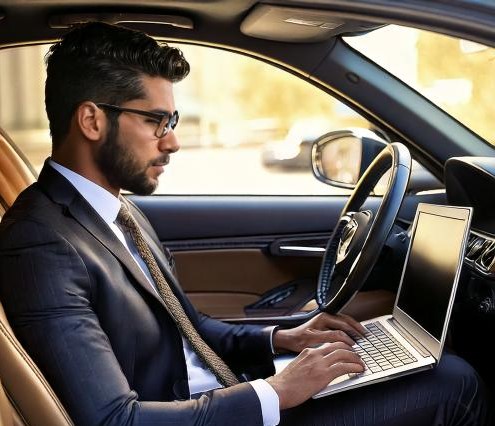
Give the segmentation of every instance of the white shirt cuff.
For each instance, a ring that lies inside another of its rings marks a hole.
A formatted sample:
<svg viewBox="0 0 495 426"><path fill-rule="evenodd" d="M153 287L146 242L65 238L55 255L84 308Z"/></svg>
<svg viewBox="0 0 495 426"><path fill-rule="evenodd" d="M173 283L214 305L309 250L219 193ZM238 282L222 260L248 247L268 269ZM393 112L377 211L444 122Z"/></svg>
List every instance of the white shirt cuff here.
<svg viewBox="0 0 495 426"><path fill-rule="evenodd" d="M280 420L279 398L277 393L269 383L261 379L260 379L249 382L254 389L260 401L262 411L263 425L266 426L275 426L279 424Z"/></svg>

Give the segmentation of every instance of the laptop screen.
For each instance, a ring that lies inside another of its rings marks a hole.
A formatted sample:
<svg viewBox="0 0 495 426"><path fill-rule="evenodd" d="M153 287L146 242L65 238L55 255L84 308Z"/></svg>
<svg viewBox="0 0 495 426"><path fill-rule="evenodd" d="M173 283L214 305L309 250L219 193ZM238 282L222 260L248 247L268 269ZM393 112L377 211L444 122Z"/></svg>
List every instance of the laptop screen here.
<svg viewBox="0 0 495 426"><path fill-rule="evenodd" d="M412 235L407 261L404 269L400 291L397 301L397 307L419 324L426 331L438 341L442 339L445 324L451 304L452 293L456 288L458 272L463 261L465 242L469 227L470 209L455 208L442 206L420 205L417 212L416 225Z"/></svg>

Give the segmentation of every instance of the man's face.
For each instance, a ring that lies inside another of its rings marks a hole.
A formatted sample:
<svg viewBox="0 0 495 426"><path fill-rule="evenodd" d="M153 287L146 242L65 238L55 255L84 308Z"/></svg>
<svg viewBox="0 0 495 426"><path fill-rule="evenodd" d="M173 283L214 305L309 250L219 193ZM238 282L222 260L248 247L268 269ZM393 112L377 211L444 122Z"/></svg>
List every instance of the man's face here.
<svg viewBox="0 0 495 426"><path fill-rule="evenodd" d="M156 138L155 133L157 125L152 119L132 113L123 112L118 115L118 125L109 126L109 130L105 141L101 146L97 154L96 160L103 174L114 188L128 190L139 195L149 195L155 190L158 184L158 177L163 171L164 166L169 163L169 155L179 149L178 141L172 129L163 138ZM137 99L124 103L121 107L153 112L175 112L175 107L171 82L162 78L145 76L142 80L145 95L145 99Z"/></svg>

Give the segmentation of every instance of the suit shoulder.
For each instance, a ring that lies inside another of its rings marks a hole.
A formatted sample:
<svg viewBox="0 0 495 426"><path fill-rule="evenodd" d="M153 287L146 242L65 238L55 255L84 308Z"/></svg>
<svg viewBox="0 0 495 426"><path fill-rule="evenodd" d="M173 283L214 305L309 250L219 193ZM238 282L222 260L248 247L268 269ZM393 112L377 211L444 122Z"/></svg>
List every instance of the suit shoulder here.
<svg viewBox="0 0 495 426"><path fill-rule="evenodd" d="M2 247L8 241L14 241L22 236L22 240L35 240L42 237L45 239L50 235L54 237L56 233L52 225L57 221L60 214L60 206L55 205L34 183L21 193L14 203L6 212L0 223L0 239Z"/></svg>

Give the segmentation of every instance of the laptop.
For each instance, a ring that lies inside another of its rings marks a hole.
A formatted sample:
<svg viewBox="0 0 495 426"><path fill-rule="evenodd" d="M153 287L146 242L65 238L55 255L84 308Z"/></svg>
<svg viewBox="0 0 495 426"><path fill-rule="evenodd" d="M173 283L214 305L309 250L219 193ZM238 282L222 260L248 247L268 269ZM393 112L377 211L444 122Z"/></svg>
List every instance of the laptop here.
<svg viewBox="0 0 495 426"><path fill-rule="evenodd" d="M444 344L468 238L473 208L465 207L444 206L419 203L411 231L411 237L397 295L392 314L360 322L370 331L362 338L355 337L356 343L352 349L359 354L367 366L363 373L340 376L312 398L316 398L355 388L399 377L434 367L439 362ZM296 355L283 355L274 360L277 373L285 368Z"/></svg>

